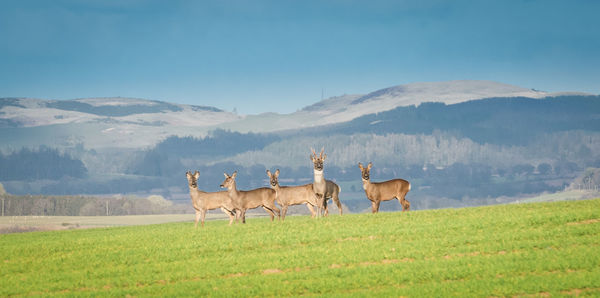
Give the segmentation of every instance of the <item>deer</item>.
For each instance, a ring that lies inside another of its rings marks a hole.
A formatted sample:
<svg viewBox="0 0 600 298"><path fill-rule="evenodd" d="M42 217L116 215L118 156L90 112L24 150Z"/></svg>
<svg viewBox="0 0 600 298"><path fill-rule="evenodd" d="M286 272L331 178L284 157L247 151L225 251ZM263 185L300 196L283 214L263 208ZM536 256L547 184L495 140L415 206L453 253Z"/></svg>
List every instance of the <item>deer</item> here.
<svg viewBox="0 0 600 298"><path fill-rule="evenodd" d="M330 180L326 180L324 177L324 161L326 157L326 154L324 154L324 146L318 156L313 148L311 148L312 154L310 158L313 163L314 171L314 176L313 189L318 198L318 212L320 216L321 209L324 209L324 215L328 216L327 200L331 198L336 204L339 210L339 214L342 215L343 212L341 203L339 199L339 195L341 188L337 184Z"/></svg>
<svg viewBox="0 0 600 298"><path fill-rule="evenodd" d="M409 182L403 179L394 179L382 182L370 182L370 171L372 167L372 163L370 161L366 168L359 162L358 165L361 171L363 186L366 196L372 203L372 213L378 213L381 201L385 201L395 199L397 199L402 206L402 212L410 210L410 202L405 197L412 187Z"/></svg>
<svg viewBox="0 0 600 298"><path fill-rule="evenodd" d="M315 218L315 211L313 207L317 205L317 197L313 189L313 185L309 184L297 186L280 186L278 179L280 172L278 168L273 174L268 169L266 172L270 180L270 187L276 191L276 199L281 209L281 221L285 220L288 207L292 205L296 205L305 204L311 213L311 217Z"/></svg>
<svg viewBox="0 0 600 298"><path fill-rule="evenodd" d="M199 220L201 219L201 226L204 227L205 217L207 210L211 210L219 208L230 218L229 225L231 225L236 215L235 211L235 207L227 192L223 191L219 192L205 192L198 189L197 182L200 174L197 170L192 174L189 170L186 172L192 204L195 211L195 228L197 228Z"/></svg>
<svg viewBox="0 0 600 298"><path fill-rule="evenodd" d="M276 193L273 189L264 187L246 191L237 189L236 182L237 170L231 176L224 172L225 179L220 186L222 188L227 188L227 192L237 209L241 211L242 223L245 223L245 214L248 209L252 209L262 207L269 213L272 222L276 213L279 220L280 218L280 210L275 205Z"/></svg>

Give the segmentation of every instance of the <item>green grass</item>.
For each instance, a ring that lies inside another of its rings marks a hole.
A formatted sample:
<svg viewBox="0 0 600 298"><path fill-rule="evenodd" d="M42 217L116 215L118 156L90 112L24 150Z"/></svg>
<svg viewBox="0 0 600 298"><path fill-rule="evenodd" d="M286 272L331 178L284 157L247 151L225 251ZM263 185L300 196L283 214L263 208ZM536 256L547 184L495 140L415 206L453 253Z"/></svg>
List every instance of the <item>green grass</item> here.
<svg viewBox="0 0 600 298"><path fill-rule="evenodd" d="M249 219L246 225L227 226L227 220L207 221L205 228L194 230L192 222L154 225L0 235L0 296L27 295L178 296L294 296L303 295L336 296L441 296L600 295L600 199L593 200L504 205L473 208L415 211L403 213L355 214L318 219L301 216L288 217L285 222L271 222L264 218Z"/></svg>

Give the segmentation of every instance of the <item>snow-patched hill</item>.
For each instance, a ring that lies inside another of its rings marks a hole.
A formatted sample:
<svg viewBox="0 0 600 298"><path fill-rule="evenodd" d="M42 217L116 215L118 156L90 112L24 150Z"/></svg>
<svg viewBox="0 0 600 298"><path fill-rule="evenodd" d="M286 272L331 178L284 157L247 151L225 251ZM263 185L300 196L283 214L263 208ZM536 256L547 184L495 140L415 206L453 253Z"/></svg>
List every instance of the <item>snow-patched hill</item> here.
<svg viewBox="0 0 600 298"><path fill-rule="evenodd" d="M366 94L344 95L323 100L294 113L281 115L271 113L247 117L236 122L223 124L229 128L242 131L271 131L309 127L345 122L364 115L386 111L402 106L418 105L425 102L442 102L446 104L454 104L471 100L499 97L517 97L540 98L571 94L585 95L582 93L551 93L529 89L491 81L462 80L464 81L430 82L405 84L379 90Z"/></svg>
<svg viewBox="0 0 600 298"><path fill-rule="evenodd" d="M129 98L93 98L70 100L45 100L25 98L13 98L9 99L0 99L0 118L10 122L15 126L31 127L57 124L107 122L146 125L209 126L240 119L239 116L211 107L174 104L158 101Z"/></svg>
<svg viewBox="0 0 600 298"><path fill-rule="evenodd" d="M142 99L126 98L93 98L70 100L47 100L24 98L0 98L0 129L4 127L2 135L13 134L4 138L4 145L15 147L45 145L61 147L82 143L89 148L104 148L109 147L132 148L148 147L171 135L190 136L203 136L213 126L241 119L244 117L212 107L176 104Z"/></svg>
<svg viewBox="0 0 600 298"><path fill-rule="evenodd" d="M245 132L268 132L318 126L348 121L363 115L390 110L400 106L418 105L424 102L443 102L447 104L453 104L470 100L494 97L519 97L540 98L560 95L565 93L548 93L490 81L451 81L447 82L412 83L378 90L368 94L346 95L326 99L291 114L266 113L257 115L238 115L212 107L185 105L143 99L123 98L92 98L69 100L47 100L23 98L8 98L0 99L0 128L12 129L9 133L18 133L22 136L12 135L4 140L6 145L13 146L44 144L56 146L70 146L77 143L82 143L89 148L116 147L137 148L150 146L170 135L189 136L203 136L207 131L217 128L222 128Z"/></svg>

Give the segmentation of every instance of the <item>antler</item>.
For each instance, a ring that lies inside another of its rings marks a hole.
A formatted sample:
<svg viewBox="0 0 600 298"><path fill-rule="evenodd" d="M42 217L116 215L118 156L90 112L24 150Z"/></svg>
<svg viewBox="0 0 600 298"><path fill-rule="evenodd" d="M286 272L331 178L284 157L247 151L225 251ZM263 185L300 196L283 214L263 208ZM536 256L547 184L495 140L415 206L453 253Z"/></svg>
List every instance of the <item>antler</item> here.
<svg viewBox="0 0 600 298"><path fill-rule="evenodd" d="M322 147L322 149L320 153L320 158L323 159L324 147Z"/></svg>

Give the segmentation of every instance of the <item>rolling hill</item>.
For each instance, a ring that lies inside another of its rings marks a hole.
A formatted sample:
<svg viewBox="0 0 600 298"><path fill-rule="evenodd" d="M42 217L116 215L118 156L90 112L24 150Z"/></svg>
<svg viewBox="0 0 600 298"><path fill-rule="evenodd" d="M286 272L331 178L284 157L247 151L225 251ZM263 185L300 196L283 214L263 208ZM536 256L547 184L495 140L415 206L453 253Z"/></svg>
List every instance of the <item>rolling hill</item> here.
<svg viewBox="0 0 600 298"><path fill-rule="evenodd" d="M212 107L177 104L151 100L128 98L89 98L69 100L48 100L25 98L0 98L0 134L4 146L12 147L48 145L54 147L69 147L81 143L87 148L144 148L155 144L171 135L203 137L211 130L219 128L242 132L272 132L297 129L346 122L368 114L384 112L400 107L420 104L424 102L439 102L451 104L477 99L496 97L516 97L539 98L560 95L556 93L549 93L488 81L450 81L450 82L416 83L396 86L375 91L368 94L344 95L323 100L291 114L264 113L257 115L238 115Z"/></svg>

